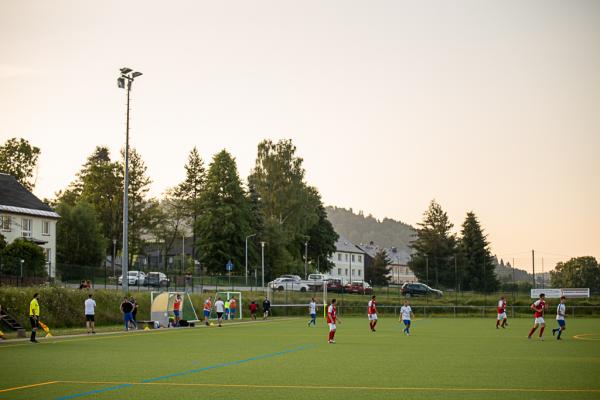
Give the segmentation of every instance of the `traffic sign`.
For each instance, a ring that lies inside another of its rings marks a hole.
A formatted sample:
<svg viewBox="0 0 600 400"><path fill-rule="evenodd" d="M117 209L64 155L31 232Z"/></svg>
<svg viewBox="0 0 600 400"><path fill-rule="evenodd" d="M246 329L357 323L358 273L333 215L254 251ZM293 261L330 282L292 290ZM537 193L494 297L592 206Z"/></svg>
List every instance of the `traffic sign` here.
<svg viewBox="0 0 600 400"><path fill-rule="evenodd" d="M226 271L232 271L234 267L234 266L231 260L229 260L226 265Z"/></svg>

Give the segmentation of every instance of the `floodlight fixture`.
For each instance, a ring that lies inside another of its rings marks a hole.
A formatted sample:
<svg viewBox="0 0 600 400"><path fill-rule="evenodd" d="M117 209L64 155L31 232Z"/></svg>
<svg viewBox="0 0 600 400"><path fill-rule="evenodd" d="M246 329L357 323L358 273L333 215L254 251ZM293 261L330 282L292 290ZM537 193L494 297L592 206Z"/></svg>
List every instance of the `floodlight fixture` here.
<svg viewBox="0 0 600 400"><path fill-rule="evenodd" d="M132 77L133 78L135 78L139 76L144 75L140 72L136 71L137 72L133 72Z"/></svg>
<svg viewBox="0 0 600 400"><path fill-rule="evenodd" d="M118 79L118 87L124 89L125 87L125 78L121 77L119 78Z"/></svg>
<svg viewBox="0 0 600 400"><path fill-rule="evenodd" d="M132 69L125 67L124 67L120 69L120 72L123 74L127 74L131 72L132 70Z"/></svg>

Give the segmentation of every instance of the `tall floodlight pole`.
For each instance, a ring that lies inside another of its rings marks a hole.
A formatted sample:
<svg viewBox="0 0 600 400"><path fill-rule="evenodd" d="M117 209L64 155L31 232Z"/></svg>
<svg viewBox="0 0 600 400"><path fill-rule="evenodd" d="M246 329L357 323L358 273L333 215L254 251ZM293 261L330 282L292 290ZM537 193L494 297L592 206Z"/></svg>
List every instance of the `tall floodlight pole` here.
<svg viewBox="0 0 600 400"><path fill-rule="evenodd" d="M127 293L129 288L128 277L128 195L129 173L129 130L130 108L130 93L133 81L137 77L143 74L140 72L134 71L129 68L125 67L120 69L121 75L118 79L118 87L128 90L127 91L126 133L125 154L125 169L124 178L123 201L123 234L122 257L122 282L123 292Z"/></svg>
<svg viewBox="0 0 600 400"><path fill-rule="evenodd" d="M248 239L254 236L256 236L256 234L253 234L246 236L245 241L245 281L246 287L248 284Z"/></svg>
<svg viewBox="0 0 600 400"><path fill-rule="evenodd" d="M263 241L261 241L261 255L262 273L262 285L263 289L265 287L264 276L265 272L264 271L264 252L265 242Z"/></svg>
<svg viewBox="0 0 600 400"><path fill-rule="evenodd" d="M304 264L305 268L305 279L307 279L307 259L308 261L307 255L308 245L308 241L305 241L305 256L304 254L305 262Z"/></svg>

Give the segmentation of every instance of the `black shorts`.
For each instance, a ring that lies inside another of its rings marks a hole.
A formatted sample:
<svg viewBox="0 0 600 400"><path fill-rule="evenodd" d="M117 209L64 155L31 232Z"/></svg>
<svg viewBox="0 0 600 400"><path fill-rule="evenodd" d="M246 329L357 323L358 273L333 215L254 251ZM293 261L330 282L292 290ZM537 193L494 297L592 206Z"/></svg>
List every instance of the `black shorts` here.
<svg viewBox="0 0 600 400"><path fill-rule="evenodd" d="M32 329L38 328L39 327L38 318L36 317L30 316L30 321Z"/></svg>
<svg viewBox="0 0 600 400"><path fill-rule="evenodd" d="M217 316L219 319L222 318L223 314L223 312L217 312Z"/></svg>
<svg viewBox="0 0 600 400"><path fill-rule="evenodd" d="M94 322L95 320L95 315L89 315L87 314L85 315L86 321Z"/></svg>

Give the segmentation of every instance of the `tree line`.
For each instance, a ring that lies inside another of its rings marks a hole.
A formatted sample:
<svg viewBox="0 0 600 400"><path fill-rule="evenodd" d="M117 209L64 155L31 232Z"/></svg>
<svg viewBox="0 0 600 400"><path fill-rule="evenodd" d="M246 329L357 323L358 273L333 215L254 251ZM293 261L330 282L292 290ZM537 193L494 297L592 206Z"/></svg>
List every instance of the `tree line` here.
<svg viewBox="0 0 600 400"><path fill-rule="evenodd" d="M247 237L249 266L259 266L261 257L260 243L265 242L265 274L270 277L285 273L303 274L305 243L307 243L307 261L311 268L327 271L332 267L328 259L335 250L335 242L338 237L329 221L318 190L306 182L302 158L298 156L296 147L291 140L264 140L258 144L255 166L244 183L239 175L235 158L226 149L215 154L207 167L195 146L190 152L186 163L184 180L165 191L158 199L148 196L151 182L143 157L132 147L129 156L129 232L130 266L136 256L143 255L147 244L159 245L162 254L166 255L177 239L185 235L192 235L192 256L186 265L186 272L192 272L196 261L209 273L225 273L225 263L231 260L235 266L234 273L242 273L245 260L245 245ZM101 265L112 252L114 239L118 250L122 247L122 222L124 151L115 159L107 147L98 146L88 157L73 181L50 200L45 200L62 216L57 225L57 263L77 265ZM17 164L11 156L11 173L22 182L30 182L35 160L26 156ZM7 144L14 148L18 140L12 139ZM0 158L0 170L5 171L4 164ZM167 265L167 257L162 257L165 269Z"/></svg>

